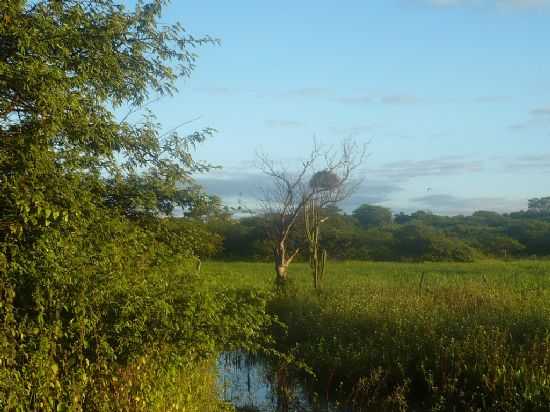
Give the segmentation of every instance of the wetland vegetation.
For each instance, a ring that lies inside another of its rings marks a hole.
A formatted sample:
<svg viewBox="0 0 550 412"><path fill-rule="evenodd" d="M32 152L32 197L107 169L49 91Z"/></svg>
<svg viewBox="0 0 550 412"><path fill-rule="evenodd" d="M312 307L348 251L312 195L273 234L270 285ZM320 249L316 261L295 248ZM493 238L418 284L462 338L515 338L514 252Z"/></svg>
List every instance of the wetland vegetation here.
<svg viewBox="0 0 550 412"><path fill-rule="evenodd" d="M284 294L274 294L267 307L286 327L274 329L277 349L292 354L295 359L308 365L316 378L296 368L293 373L300 375L311 398L333 401L352 410L438 410L545 411L550 401L550 323L550 281L547 275L550 263L542 261L455 263L427 263L419 264L352 262L331 263L323 290L313 290L308 265L296 264L294 280ZM205 267L214 288L253 286L268 292L272 287L272 269L270 264L208 262Z"/></svg>
<svg viewBox="0 0 550 412"><path fill-rule="evenodd" d="M365 156L364 146L348 140L335 153L316 146L296 174L264 158L264 170L276 182L272 206L262 211L228 206L194 181L197 174L212 171L213 165L195 160L195 149L215 132L209 126L184 134L180 125L165 131L148 108L155 100L176 94L177 81L188 77L195 67L198 47L220 44L216 38L190 36L179 23L167 23L161 16L167 1L155 0L119 3L111 0L0 0L0 410L9 412L150 411L463 411L550 411L550 247L550 197L531 198L526 211L502 213L479 211L467 216L440 216L424 211L394 214L384 207L360 203L349 215L336 207L358 187L353 183ZM421 161L420 174L456 170L454 163L426 167ZM333 97L328 100L348 104L365 103L365 97ZM389 104L417 101L390 96L380 99ZM301 96L327 95L318 89L303 89ZM244 378L245 389L234 389L230 381ZM296 121L271 121L271 125L296 126ZM531 156L521 162L541 163L541 156ZM547 116L548 109L537 109L532 116ZM402 176L392 165L391 176Z"/></svg>

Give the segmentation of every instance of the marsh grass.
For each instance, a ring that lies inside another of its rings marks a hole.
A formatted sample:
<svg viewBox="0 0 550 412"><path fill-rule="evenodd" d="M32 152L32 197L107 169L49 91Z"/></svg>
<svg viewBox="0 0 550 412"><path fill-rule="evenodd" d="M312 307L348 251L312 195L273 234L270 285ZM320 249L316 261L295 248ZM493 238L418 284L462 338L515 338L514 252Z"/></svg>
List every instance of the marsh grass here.
<svg viewBox="0 0 550 412"><path fill-rule="evenodd" d="M310 388L322 396L333 396L337 392L343 401L359 410L547 411L550 407L550 262L539 261L498 262L486 261L470 264L429 263L411 264L352 262L330 263L324 287L321 291L313 291L307 265L294 264L291 287L283 294L274 294L269 307L287 326L288 331L274 330L279 347L292 353L312 367L318 377ZM211 288L252 286L259 289L270 290L273 278L271 265L256 263L230 263L210 262L205 268L210 275Z"/></svg>
<svg viewBox="0 0 550 412"><path fill-rule="evenodd" d="M166 355L157 350L144 355L120 369L112 377L110 385L104 389L111 395L106 398L105 410L136 411L173 412L183 411L190 412L230 412L235 410L232 406L220 400L218 391L217 373L214 360L193 360L192 356L182 356Z"/></svg>

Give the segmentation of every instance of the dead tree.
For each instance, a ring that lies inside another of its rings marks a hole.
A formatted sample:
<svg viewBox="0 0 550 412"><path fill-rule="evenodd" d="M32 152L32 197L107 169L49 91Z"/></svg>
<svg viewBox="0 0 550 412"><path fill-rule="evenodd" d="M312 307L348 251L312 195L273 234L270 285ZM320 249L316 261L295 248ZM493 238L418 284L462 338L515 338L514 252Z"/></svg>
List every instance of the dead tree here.
<svg viewBox="0 0 550 412"><path fill-rule="evenodd" d="M293 171L281 163L277 163L265 154L258 154L259 167L271 180L272 186L264 189L264 196L262 201L263 211L269 222L267 234L272 244L277 284L285 284L288 278L288 267L300 252L299 248L290 251L289 244L289 238L298 218L308 203L314 198L317 206L322 207L336 203L349 197L357 187L360 181L356 178L355 173L365 157L365 146L350 140L344 140L338 148L325 148L314 142L314 146L306 159ZM325 183L329 176L332 180L329 185Z"/></svg>
<svg viewBox="0 0 550 412"><path fill-rule="evenodd" d="M327 252L324 248L321 252L320 237L320 228L322 223L328 219L327 217L322 217L316 199L311 199L304 207L304 217L306 237L309 247L309 262L313 277L313 284L315 289L319 288L323 279L326 270L327 260Z"/></svg>

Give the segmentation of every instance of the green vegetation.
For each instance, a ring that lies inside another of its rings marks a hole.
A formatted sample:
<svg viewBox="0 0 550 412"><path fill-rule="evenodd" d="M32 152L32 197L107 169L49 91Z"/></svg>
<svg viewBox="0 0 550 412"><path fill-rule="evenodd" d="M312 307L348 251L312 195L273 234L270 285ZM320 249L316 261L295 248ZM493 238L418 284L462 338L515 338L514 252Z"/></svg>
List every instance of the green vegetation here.
<svg viewBox="0 0 550 412"><path fill-rule="evenodd" d="M315 150L310 160L326 157L330 166L315 174L308 187L303 184L313 163L307 163L294 182L287 174L267 168L283 189L283 207L266 215L233 220L216 197L207 195L192 179L196 173L210 170L210 165L195 162L189 152L213 132L210 128L182 136L174 131L163 134L151 113L144 114L149 98L174 93L176 79L190 75L196 58L193 49L216 40L188 36L180 25L159 24L165 0L142 1L131 10L111 0L15 0L0 2L0 409L7 411L200 411L233 410L216 397L214 361L221 351L275 352L286 365L309 365L318 376L312 385L321 394L344 388L350 403L382 410L547 410L550 403L550 297L549 262L537 261L443 264L432 261L474 262L477 258L542 256L550 253L550 199L531 199L528 211L504 215L479 211L472 216L442 217L423 212L393 216L385 208L363 205L350 216L329 205L348 197L341 187L361 161L354 161L352 146L344 146L342 159L331 165L330 158ZM208 257L271 260L274 254L281 283L274 292L273 263L209 263L201 273L201 260ZM327 262L327 256L333 259L431 261L423 264ZM275 248L266 241L266 231L277 221ZM287 283L289 264L296 255L311 262L296 264ZM306 221L303 215L307 200L319 202L308 206Z"/></svg>
<svg viewBox="0 0 550 412"><path fill-rule="evenodd" d="M343 388L341 395L360 410L546 411L550 402L550 279L547 275L550 270L550 263L529 261L517 262L484 261L476 263L433 263L415 264L344 262L330 264L322 291L313 290L308 264L296 264L291 275L293 281L286 292L274 298L268 308L288 326L288 331L274 330L280 349L291 350L297 358L311 366L318 377L312 385L321 397ZM238 288L244 285L253 285L261 291L272 288L273 277L271 264L210 262L204 266L213 288Z"/></svg>
<svg viewBox="0 0 550 412"><path fill-rule="evenodd" d="M158 24L164 1L139 2L132 11L111 0L0 1L0 407L3 411L93 411L207 410L201 400L209 399L214 411L220 404L212 395L212 379L204 365L222 349L256 347L265 342L270 319L265 313L265 298L253 292L209 293L195 270L197 258L215 251L220 239L208 231L202 222L219 213L219 200L204 194L192 179L192 174L209 168L194 161L188 151L211 133L210 128L182 137L175 132L163 135L150 114L133 121L150 95L172 94L176 78L190 74L196 55L190 50L213 39L188 36L180 25ZM177 210L182 218L168 218ZM118 120L123 109L130 114Z"/></svg>
<svg viewBox="0 0 550 412"><path fill-rule="evenodd" d="M376 227L387 225L391 224L393 218L390 210L384 207L364 204L357 208L353 211L352 215L363 228Z"/></svg>
<svg viewBox="0 0 550 412"><path fill-rule="evenodd" d="M477 259L496 258L502 259L549 256L550 252L550 214L543 208L545 199L530 199L530 208L526 211L505 214L483 211L476 212L471 216L440 216L422 211L407 214L401 213L392 218L391 210L379 206L361 205L349 216L334 206L326 207L320 212L324 221L320 236L320 249L326 249L330 259L348 260L403 261L445 261L470 262ZM222 247L216 256L221 259L234 260L268 260L272 258L272 252L265 240L266 229L271 223L269 217L262 215L208 224L211 231L221 234L224 239ZM289 237L289 241L293 248L308 249L308 242L303 227L297 227ZM306 255L297 258L305 259Z"/></svg>

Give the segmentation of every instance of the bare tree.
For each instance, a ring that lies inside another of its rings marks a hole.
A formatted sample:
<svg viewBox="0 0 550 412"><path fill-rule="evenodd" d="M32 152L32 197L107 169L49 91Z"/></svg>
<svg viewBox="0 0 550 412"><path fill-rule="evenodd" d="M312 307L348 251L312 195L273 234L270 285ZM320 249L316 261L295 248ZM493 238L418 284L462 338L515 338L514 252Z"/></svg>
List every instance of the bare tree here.
<svg viewBox="0 0 550 412"><path fill-rule="evenodd" d="M313 148L307 157L296 170L292 170L282 164L275 161L265 154L258 154L259 168L272 180L272 186L264 189L262 204L263 212L270 220L267 232L268 237L272 244L277 282L284 284L288 278L288 267L299 253L300 249L289 250L289 237L300 215L308 203L314 198L318 207L324 207L346 199L355 191L361 181L355 175L366 154L365 145L361 145L352 140L344 140L338 148L320 146L315 140Z"/></svg>
<svg viewBox="0 0 550 412"><path fill-rule="evenodd" d="M304 215L305 231L309 248L309 261L313 279L313 284L315 289L319 288L323 279L327 265L327 252L324 248L321 252L320 237L320 232L321 224L325 222L328 218L321 215L316 199L311 199L304 207Z"/></svg>

